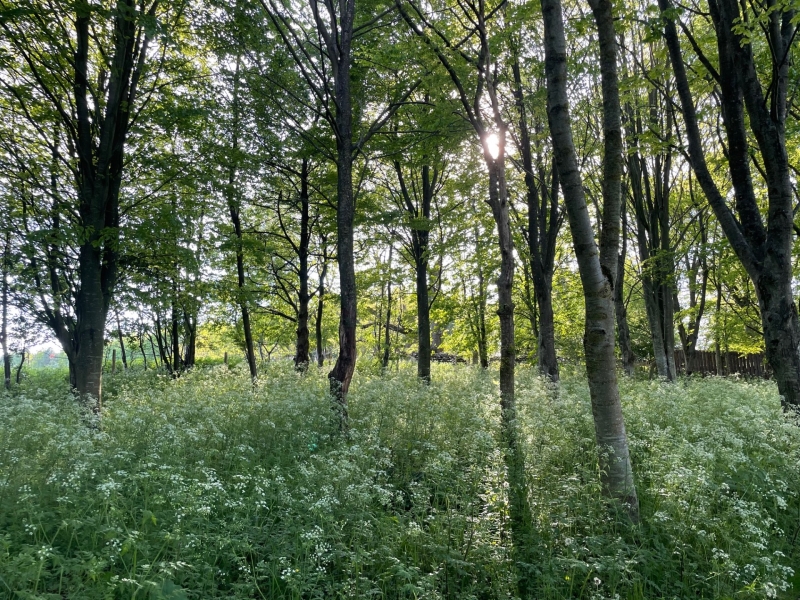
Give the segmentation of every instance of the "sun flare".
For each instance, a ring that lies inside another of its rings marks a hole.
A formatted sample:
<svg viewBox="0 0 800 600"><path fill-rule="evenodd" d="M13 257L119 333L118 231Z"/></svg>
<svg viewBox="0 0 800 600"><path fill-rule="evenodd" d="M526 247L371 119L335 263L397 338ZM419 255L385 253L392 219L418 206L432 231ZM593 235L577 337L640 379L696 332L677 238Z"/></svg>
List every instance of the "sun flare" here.
<svg viewBox="0 0 800 600"><path fill-rule="evenodd" d="M486 138L486 143L489 152L493 159L496 159L499 155L500 150L499 143L499 136L495 133L490 133Z"/></svg>

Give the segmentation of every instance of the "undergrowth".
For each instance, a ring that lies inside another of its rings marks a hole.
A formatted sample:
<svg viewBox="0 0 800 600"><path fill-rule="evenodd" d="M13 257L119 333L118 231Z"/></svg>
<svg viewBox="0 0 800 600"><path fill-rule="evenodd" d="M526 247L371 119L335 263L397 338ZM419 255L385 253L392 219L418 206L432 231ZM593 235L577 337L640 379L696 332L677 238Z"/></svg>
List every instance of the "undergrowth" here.
<svg viewBox="0 0 800 600"><path fill-rule="evenodd" d="M552 387L524 368L517 377L519 412L535 531L532 565L512 563L496 381L491 372L449 366L436 369L430 387L418 383L412 373L356 376L349 398L352 427L347 439L333 431L324 373L296 374L289 365L271 364L254 389L242 369L202 368L175 380L154 372L122 373L110 378L102 422L98 424L64 392L62 377L33 376L20 391L0 396L0 597L29 599L382 598L513 599L516 568L531 569L538 598L797 598L800 594L800 497L800 428L781 413L774 384L714 378L676 382L622 381L622 392L641 506L642 524L626 525L600 496L597 455L586 381L575 375Z"/></svg>

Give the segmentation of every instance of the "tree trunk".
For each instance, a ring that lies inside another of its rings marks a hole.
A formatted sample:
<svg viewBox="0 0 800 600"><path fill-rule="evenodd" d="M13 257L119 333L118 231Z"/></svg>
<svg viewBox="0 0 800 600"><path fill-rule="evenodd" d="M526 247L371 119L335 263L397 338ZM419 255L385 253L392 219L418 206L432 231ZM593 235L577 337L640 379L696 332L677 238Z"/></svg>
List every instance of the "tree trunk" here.
<svg viewBox="0 0 800 600"><path fill-rule="evenodd" d="M705 311L709 274L708 262L706 257L707 245L707 238L705 218L702 210L697 217L700 231L701 247L699 253L690 260L686 257L686 264L688 273L689 293L689 307L693 312L693 319L690 323L688 330L679 320L678 325L682 348L684 352L686 367L686 374L690 375L695 369L697 346L702 321ZM680 311L680 300L675 292L673 300L674 306ZM702 275L699 292L697 288L697 280L698 272L702 267ZM690 179L690 192L693 203L697 207ZM722 374L718 365L716 374Z"/></svg>
<svg viewBox="0 0 800 600"><path fill-rule="evenodd" d="M154 345L152 335L149 333L147 333L150 344L153 360L156 366L156 368L163 365L163 359L160 365L159 363L159 358L161 358L161 355L156 353L156 349ZM160 336L157 336L157 340L159 341L159 352L160 350Z"/></svg>
<svg viewBox="0 0 800 600"><path fill-rule="evenodd" d="M118 312L115 312L118 336L121 352L121 358L123 365L124 370L127 370L128 366L123 334L122 334Z"/></svg>
<svg viewBox="0 0 800 600"><path fill-rule="evenodd" d="M138 338L139 338L139 346L143 357L144 369L146 371L148 367L147 364L146 354L144 346L143 337L141 330L140 330Z"/></svg>
<svg viewBox="0 0 800 600"><path fill-rule="evenodd" d="M387 268L389 273L389 278L387 282L387 299L383 350L382 363L382 368L384 371L388 368L390 356L391 337L390 334L392 303L392 282L391 277L393 245L390 245Z"/></svg>
<svg viewBox="0 0 800 600"><path fill-rule="evenodd" d="M9 284L8 280L10 273L10 256L11 246L10 229L6 229L5 235L2 262L2 322L0 326L0 346L2 347L4 379L4 387L8 390L11 386L11 356L8 349L8 300Z"/></svg>
<svg viewBox="0 0 800 600"><path fill-rule="evenodd" d="M74 366L75 370L75 389L79 397L88 404L97 415L101 411L103 361L104 355L104 333L110 296L108 288L104 291L102 271L101 251L90 242L80 248L79 254L81 287L77 294L76 311L76 325L75 332L76 346Z"/></svg>
<svg viewBox="0 0 800 600"><path fill-rule="evenodd" d="M478 267L478 287L477 312L477 335L478 349L480 364L483 369L488 369L489 364L488 357L488 345L486 323L485 312L486 314L486 289L483 269L479 258Z"/></svg>
<svg viewBox="0 0 800 600"><path fill-rule="evenodd" d="M243 234L240 216L241 204L236 189L237 162L232 159L228 171L228 186L226 193L229 213L234 230L236 247L237 289L238 304L242 315L242 321L245 344L245 353L251 379L254 383L257 378L257 367L253 339L246 285L246 280L244 263ZM241 58L237 56L234 78L232 110L233 114L232 154L238 153L240 118L239 94Z"/></svg>
<svg viewBox="0 0 800 600"><path fill-rule="evenodd" d="M333 62L336 112L335 120L337 159L337 258L339 267L340 291L339 354L332 370L329 374L330 389L339 429L345 432L348 428L347 394L356 365L357 295L354 261L354 227L355 205L352 176L353 148L352 106L350 73L352 57L352 39L355 7L353 2L348 0L340 3L339 31L337 35L338 42L335 54L328 57Z"/></svg>
<svg viewBox="0 0 800 600"><path fill-rule="evenodd" d="M177 300L177 286L173 279L172 288L170 328L170 332L172 348L171 352L172 364L171 368L173 376L177 376L182 369L181 360L179 328L180 324L178 315Z"/></svg>
<svg viewBox="0 0 800 600"><path fill-rule="evenodd" d="M412 226L411 234L412 242L412 254L414 262L418 321L418 349L417 372L419 379L430 383L431 348L430 309L428 284L429 246L429 226L431 206L439 176L439 170L434 167L432 175L430 165L423 165L421 172L422 193L418 206L415 206L405 182L400 162L395 160L394 165L407 211L413 220L424 220L424 227Z"/></svg>
<svg viewBox="0 0 800 600"><path fill-rule="evenodd" d="M48 140L56 167L51 172L51 180L57 177L57 166L64 161L58 154L61 148L69 148L71 170L74 176L75 203L66 207L63 193L53 195L55 212L68 213L81 234L75 262L69 249L64 250L64 240L55 235L45 242L48 290L44 289L38 272L35 276L45 322L52 330L71 360L71 383L81 401L89 403L95 412L100 411L104 336L109 305L117 282L120 234L119 196L123 172L126 165L125 152L132 111L136 108L140 76L146 68L150 42L156 30L143 24L154 18L159 2L153 3L146 16L134 0L121 0L107 11L95 11L79 6L72 7L73 15L69 21L56 18L56 22L69 29L70 46L55 56L31 48L27 38L40 26L29 19L21 30L10 20L3 29L8 43L37 74L34 96L49 102L57 121L54 139ZM25 114L41 135L38 113L25 110L25 101L18 97L23 109L17 114ZM104 37L93 32L108 32L108 48L98 47ZM52 93L53 74L58 71L59 92ZM101 82L94 90L89 82L102 71ZM59 260L50 260L52 245L59 248ZM60 130L66 133L66 143L60 142ZM36 260L32 260L33 271L38 271ZM52 297L52 307L46 299Z"/></svg>
<svg viewBox="0 0 800 600"><path fill-rule="evenodd" d="M328 266L326 253L324 247L323 250L323 265L319 280L317 312L315 326L317 357L317 363L318 367L322 368L324 364L323 329L324 297L325 293L325 281ZM326 241L323 239L323 247Z"/></svg>
<svg viewBox="0 0 800 600"><path fill-rule="evenodd" d="M624 372L628 377L632 377L634 373L636 356L632 350L629 327L627 319L627 310L624 298L624 285L627 248L627 213L623 199L622 206L622 247L618 257L616 280L614 288L614 304L620 350Z"/></svg>
<svg viewBox="0 0 800 600"><path fill-rule="evenodd" d="M195 367L196 357L197 325L197 313L191 314L187 311L183 309L183 320L185 333L184 342L183 365L183 369L189 369Z"/></svg>
<svg viewBox="0 0 800 600"><path fill-rule="evenodd" d="M301 173L301 181L300 202L301 208L300 231L300 242L298 247L299 277L296 352L294 360L296 370L302 372L307 370L310 359L310 346L308 322L309 318L309 304L310 298L308 286L309 273L308 264L310 236L308 177L308 159L304 158L302 162Z"/></svg>
<svg viewBox="0 0 800 600"><path fill-rule="evenodd" d="M26 357L27 351L24 345L20 353L20 362L18 366L17 365L15 380L17 385L21 384L21 374Z"/></svg>
<svg viewBox="0 0 800 600"><path fill-rule="evenodd" d="M627 134L632 151L628 158L628 165L632 205L635 215L637 244L642 271L642 288L655 362L659 376L671 381L676 377L674 361L674 308L672 303L674 294L674 265L670 242L669 219L669 178L671 166L671 151L667 150L665 154L657 154L653 159L655 165L652 175L645 159L639 152L638 139L644 133L640 115L627 106ZM653 108L649 117L650 127L657 130L661 127ZM657 99L652 92L649 97L650 107L656 107ZM668 116L666 128L668 134L672 129L672 120Z"/></svg>
<svg viewBox="0 0 800 600"><path fill-rule="evenodd" d="M166 337L164 332L162 330L159 316L157 312L155 321L156 329L156 340L158 345L159 355L161 362L161 366L166 368L168 372L171 367L171 361L168 355L168 348L166 342ZM152 338L151 343L152 345Z"/></svg>
<svg viewBox="0 0 800 600"><path fill-rule="evenodd" d="M559 371L555 347L554 313L552 303L552 284L555 247L555 238L560 227L556 197L551 197L549 216L547 203L540 196L534 175L530 136L528 131L527 114L523 99L521 73L516 55L512 65L515 87L514 91L519 118L520 141L519 146L523 161L524 179L527 191L528 225L527 232L528 251L539 315L537 360L540 372L553 381L559 381ZM553 189L557 191L557 183Z"/></svg>
<svg viewBox="0 0 800 600"><path fill-rule="evenodd" d="M420 241L420 248L418 253L415 248L415 263L416 271L415 275L418 324L418 350L417 375L421 380L429 383L431 375L431 343L430 310L428 287L428 258L427 254L428 232L420 232L420 234L424 233L424 242Z"/></svg>
<svg viewBox="0 0 800 600"><path fill-rule="evenodd" d="M619 205L604 208L600 256L595 242L572 137L567 96L566 50L560 0L542 0L545 35L545 66L548 96L548 118L570 226L584 292L586 311L586 326L584 345L596 436L600 454L600 470L604 493L621 502L631 520L638 521L638 504L618 387L615 362L613 289L617 259L620 216ZM614 113L617 121L616 130L619 138L619 102L616 93L616 50L610 4L602 0L593 0L592 5L600 37L604 114L604 129L606 144L604 163L616 159L611 154ZM604 170L604 194L606 203L613 202L615 183L609 172L613 169L607 165ZM619 203L619 188L615 195Z"/></svg>

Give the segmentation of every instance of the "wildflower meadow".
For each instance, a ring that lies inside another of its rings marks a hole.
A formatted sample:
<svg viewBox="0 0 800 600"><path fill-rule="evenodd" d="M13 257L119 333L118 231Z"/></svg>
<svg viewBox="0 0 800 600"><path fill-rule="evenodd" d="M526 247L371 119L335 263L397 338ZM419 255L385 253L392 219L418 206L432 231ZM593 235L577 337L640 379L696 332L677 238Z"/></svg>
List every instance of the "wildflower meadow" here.
<svg viewBox="0 0 800 600"><path fill-rule="evenodd" d="M588 389L584 377L570 373L555 387L524 368L518 375L519 424L527 463L526 477L535 530L533 564L515 564L510 550L505 469L501 451L496 373L463 366L439 366L426 386L410 372L359 373L350 392L351 430L343 437L332 426L326 375L313 369L301 376L288 365L270 363L253 386L244 370L222 366L195 369L176 379L152 371L123 373L107 379L104 410L100 421L64 393L63 374L37 374L0 399L0 599L334 599L338 598L469 599L515 598L515 571L529 569L540 599L800 598L800 427L781 411L775 384L712 377L675 382L622 380L622 395L641 506L641 524L630 525L602 498Z"/></svg>

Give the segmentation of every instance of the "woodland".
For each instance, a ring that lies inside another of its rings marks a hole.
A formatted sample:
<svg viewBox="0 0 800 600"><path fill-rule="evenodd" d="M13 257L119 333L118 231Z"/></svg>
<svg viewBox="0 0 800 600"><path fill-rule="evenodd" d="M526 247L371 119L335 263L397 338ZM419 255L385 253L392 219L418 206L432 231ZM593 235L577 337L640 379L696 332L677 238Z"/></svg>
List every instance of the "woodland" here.
<svg viewBox="0 0 800 600"><path fill-rule="evenodd" d="M0 396L0 598L796 598L800 591L800 325L798 313L800 74L793 60L800 22L797 0L587 0L0 0L0 205L3 392ZM47 341L61 347L63 368L32 368L30 356Z"/></svg>

